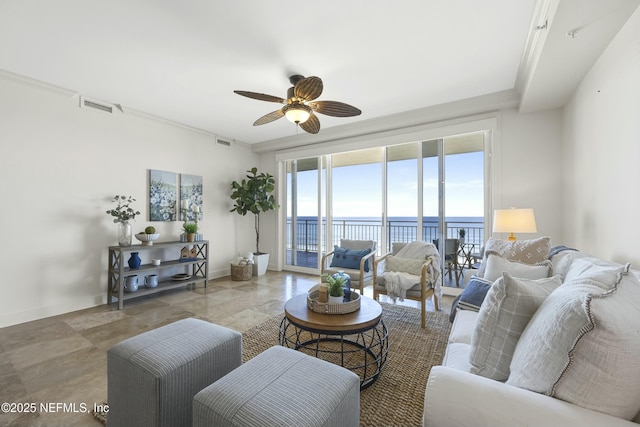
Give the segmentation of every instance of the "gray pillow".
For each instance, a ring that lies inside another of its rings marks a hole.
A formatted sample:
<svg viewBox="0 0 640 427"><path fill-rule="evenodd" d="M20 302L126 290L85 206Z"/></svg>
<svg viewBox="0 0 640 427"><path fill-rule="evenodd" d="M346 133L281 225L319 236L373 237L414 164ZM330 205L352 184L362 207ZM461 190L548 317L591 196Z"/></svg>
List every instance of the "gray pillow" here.
<svg viewBox="0 0 640 427"><path fill-rule="evenodd" d="M496 253L505 258L514 261L530 264L535 264L547 260L549 256L551 246L550 243L550 237L545 236L533 239L512 241L490 238L486 243L484 249L484 256L479 270L477 274L480 277L484 277L488 254L491 253Z"/></svg>
<svg viewBox="0 0 640 427"><path fill-rule="evenodd" d="M509 376L509 368L513 354L521 334L538 308L551 292L562 284L561 278L557 276L534 280L513 277L508 273L504 273L503 277L497 280L491 287L488 292L484 303L480 309L475 328L472 335L469 361L472 366L471 373L500 381L506 381Z"/></svg>

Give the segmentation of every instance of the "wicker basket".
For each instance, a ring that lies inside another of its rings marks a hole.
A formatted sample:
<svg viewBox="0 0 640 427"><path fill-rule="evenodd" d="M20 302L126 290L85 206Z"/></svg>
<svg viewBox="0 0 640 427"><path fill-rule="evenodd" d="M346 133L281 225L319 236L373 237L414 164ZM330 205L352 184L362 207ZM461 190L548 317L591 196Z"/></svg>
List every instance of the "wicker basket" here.
<svg viewBox="0 0 640 427"><path fill-rule="evenodd" d="M252 276L252 264L231 264L231 277L233 281L243 281L250 280Z"/></svg>
<svg viewBox="0 0 640 427"><path fill-rule="evenodd" d="M307 307L314 312L324 314L346 314L354 312L360 309L360 305L361 299L359 294L353 290L351 293L351 301L340 304L332 304L319 302L318 299L319 289L320 285L316 285L310 289L307 295Z"/></svg>

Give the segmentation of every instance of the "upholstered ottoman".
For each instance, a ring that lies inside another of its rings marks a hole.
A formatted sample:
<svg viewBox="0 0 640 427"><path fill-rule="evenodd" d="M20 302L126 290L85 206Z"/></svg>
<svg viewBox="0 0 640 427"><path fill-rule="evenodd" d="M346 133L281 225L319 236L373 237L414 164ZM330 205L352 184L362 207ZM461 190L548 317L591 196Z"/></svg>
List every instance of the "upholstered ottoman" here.
<svg viewBox="0 0 640 427"><path fill-rule="evenodd" d="M241 426L278 427L288 426L305 427L327 426L342 427L358 427L360 408L360 381L359 376L339 366L285 347L273 346L198 393L193 400L193 427L237 427Z"/></svg>
<svg viewBox="0 0 640 427"><path fill-rule="evenodd" d="M239 366L242 360L241 333L201 320L189 318L149 331L116 344L107 352L108 388L108 402L109 406L108 425L115 427L135 426L172 427L192 427L192 399L197 392Z"/></svg>

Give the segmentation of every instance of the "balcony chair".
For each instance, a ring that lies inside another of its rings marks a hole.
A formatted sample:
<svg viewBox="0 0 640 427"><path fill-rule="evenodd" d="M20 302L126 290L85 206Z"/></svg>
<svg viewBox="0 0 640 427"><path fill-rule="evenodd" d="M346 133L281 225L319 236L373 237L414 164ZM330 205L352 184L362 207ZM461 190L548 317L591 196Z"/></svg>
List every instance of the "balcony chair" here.
<svg viewBox="0 0 640 427"><path fill-rule="evenodd" d="M440 239L435 239L433 242L440 252L446 264L445 266L446 270L444 274L448 274L450 282L452 278L452 271L455 276L456 286L459 287L460 279L463 274L462 265L458 264L459 246L459 239L445 239L445 246L444 251L440 251L438 243Z"/></svg>
<svg viewBox="0 0 640 427"><path fill-rule="evenodd" d="M421 304L421 327L426 328L426 302L428 298L433 297L433 303L436 311L440 310L439 301L441 297L439 257L437 254L437 249L432 245L428 243L424 244L431 247L435 256L428 256L421 259L408 259L395 256L408 244L406 243L393 243L391 252L377 259L374 264L374 299L379 301L379 295L387 295L393 298L388 292L384 273L388 271L405 272L415 277L415 284L407 290L404 298L420 302ZM393 270L394 267L402 268L402 270Z"/></svg>
<svg viewBox="0 0 640 427"><path fill-rule="evenodd" d="M327 274L332 275L342 271L350 276L350 286L354 289L359 289L361 295L363 294L363 290L369 281L373 282L373 270L377 245L376 241L370 240L357 240L341 239L339 247L335 246L333 251L329 252L322 257L321 268L321 274Z"/></svg>

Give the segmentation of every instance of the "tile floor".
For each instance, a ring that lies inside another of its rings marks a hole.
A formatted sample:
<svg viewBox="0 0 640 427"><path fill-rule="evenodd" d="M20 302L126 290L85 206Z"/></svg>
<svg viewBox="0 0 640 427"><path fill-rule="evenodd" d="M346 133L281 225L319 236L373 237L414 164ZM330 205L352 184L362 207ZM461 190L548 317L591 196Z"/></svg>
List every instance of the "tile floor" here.
<svg viewBox="0 0 640 427"><path fill-rule="evenodd" d="M92 407L104 402L107 395L106 352L112 345L130 337L186 317L201 318L242 332L283 311L284 302L294 295L305 292L317 283L319 277L289 272L270 272L246 282L231 281L229 277L211 280L207 288L184 288L126 301L124 310L117 310L117 305L104 305L9 327L0 329L0 402L10 403L12 412L0 411L0 426L101 426L90 414ZM449 312L453 297L443 297L443 311ZM403 304L419 308L419 303L407 300ZM365 295L372 297L372 287L365 288ZM431 303L427 309L434 309Z"/></svg>

